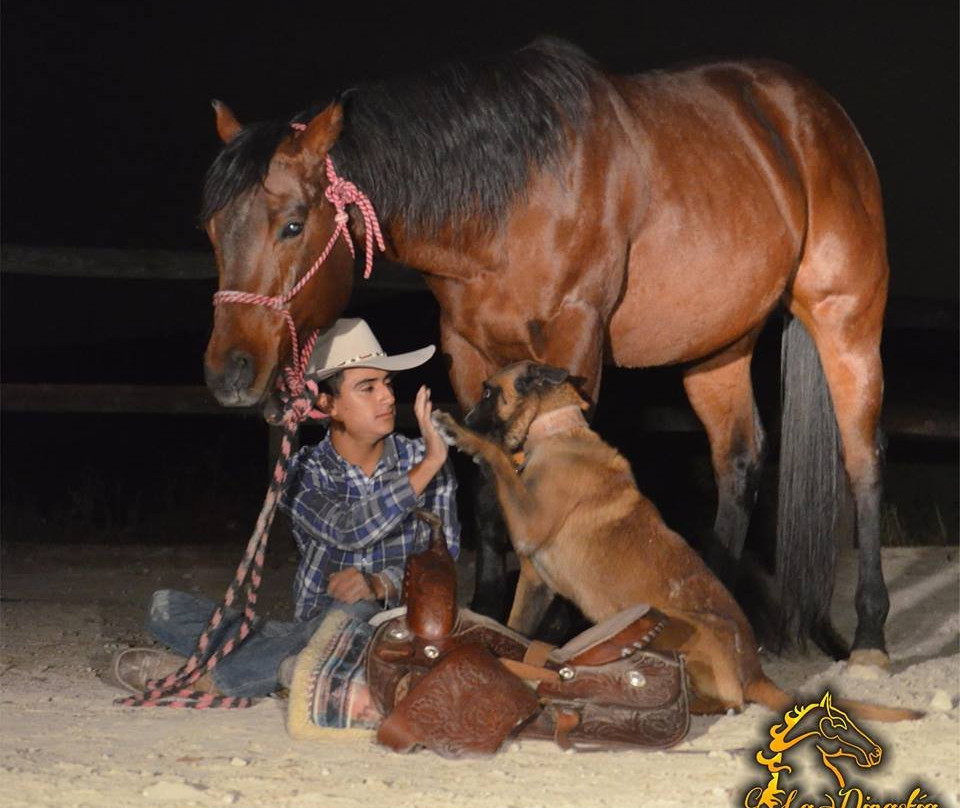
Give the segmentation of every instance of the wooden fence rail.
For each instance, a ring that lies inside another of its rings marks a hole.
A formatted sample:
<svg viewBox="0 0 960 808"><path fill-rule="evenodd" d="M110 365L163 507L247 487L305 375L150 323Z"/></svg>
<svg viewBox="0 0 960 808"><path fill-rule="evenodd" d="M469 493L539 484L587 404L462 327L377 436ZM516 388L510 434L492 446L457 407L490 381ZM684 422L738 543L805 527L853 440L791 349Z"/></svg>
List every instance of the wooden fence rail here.
<svg viewBox="0 0 960 808"><path fill-rule="evenodd" d="M223 408L203 386L174 386L71 384L25 384L5 383L0 386L0 406L5 413L50 413L202 415L261 417L255 408ZM889 435L949 440L960 440L960 420L957 413L934 408L914 406L886 406L883 413L883 429ZM638 429L645 432L698 432L703 428L690 410L681 407L646 406L636 412ZM398 404L398 425L402 428L412 427L416 424L411 404ZM460 411L457 404L438 402L437 408L456 413Z"/></svg>
<svg viewBox="0 0 960 808"><path fill-rule="evenodd" d="M5 383L0 386L0 407L4 412L63 413L119 413L259 416L255 409L223 409L202 386L97 384L25 384ZM0 271L5 275L32 275L58 278L75 277L138 281L155 280L213 280L216 275L212 254L175 251L77 248L42 248L0 244ZM887 434L956 441L960 438L957 409L887 405L882 421ZM930 300L892 299L888 307L886 327L958 332L957 306ZM638 428L650 432L695 432L702 428L690 409L649 406L637 412ZM405 267L379 260L373 281L363 287L367 293L388 295L394 292L427 291L421 275ZM399 405L398 424L404 428L415 425L411 405ZM440 404L443 409L457 411L456 405Z"/></svg>

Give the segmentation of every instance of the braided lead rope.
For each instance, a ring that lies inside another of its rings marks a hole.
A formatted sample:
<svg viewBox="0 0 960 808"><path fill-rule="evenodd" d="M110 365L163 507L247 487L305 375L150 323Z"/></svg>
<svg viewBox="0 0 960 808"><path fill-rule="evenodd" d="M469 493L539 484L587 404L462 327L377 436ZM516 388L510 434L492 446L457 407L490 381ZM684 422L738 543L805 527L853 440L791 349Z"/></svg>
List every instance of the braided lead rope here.
<svg viewBox="0 0 960 808"><path fill-rule="evenodd" d="M286 394L290 397L300 397L304 391L305 379L305 374L311 355L320 335L319 330L313 330L304 343L299 359L294 355L296 362L295 366L284 367L284 375L286 386ZM318 409L311 409L311 417L318 418L325 417Z"/></svg>
<svg viewBox="0 0 960 808"><path fill-rule="evenodd" d="M313 264L294 286L281 295L272 296L233 290L224 290L216 292L213 297L214 306L226 303L260 305L280 313L284 316L290 334L292 359L291 366L284 369L288 388L292 395L298 395L302 387L303 372L309 359L310 351L300 350L296 325L288 304L305 286L318 271L329 255L338 240L342 235L354 259L355 249L348 229L349 217L345 206L352 204L358 208L363 219L365 235L365 263L364 278L369 278L372 271L374 241L381 252L385 250L385 244L374 206L367 196L353 183L337 175L331 156L324 157L328 184L324 192L326 199L334 206L336 227L324 249ZM305 124L291 124L298 132L305 129ZM311 346L315 344L315 335Z"/></svg>
<svg viewBox="0 0 960 808"><path fill-rule="evenodd" d="M227 709L249 707L253 702L251 698L216 695L193 690L192 686L202 675L214 670L218 663L240 645L250 633L256 615L255 608L264 564L266 547L282 487L285 481L294 438L301 422L316 417L315 402L319 392L315 381L305 381L302 395L288 397L282 422L283 431L280 451L258 519L242 559L221 603L216 609L198 640L195 650L181 669L160 680L149 680L144 693L116 700L115 704L128 707L221 708ZM226 609L234 603L241 588L244 592L244 604L242 620L233 635L211 653L211 637L222 621Z"/></svg>

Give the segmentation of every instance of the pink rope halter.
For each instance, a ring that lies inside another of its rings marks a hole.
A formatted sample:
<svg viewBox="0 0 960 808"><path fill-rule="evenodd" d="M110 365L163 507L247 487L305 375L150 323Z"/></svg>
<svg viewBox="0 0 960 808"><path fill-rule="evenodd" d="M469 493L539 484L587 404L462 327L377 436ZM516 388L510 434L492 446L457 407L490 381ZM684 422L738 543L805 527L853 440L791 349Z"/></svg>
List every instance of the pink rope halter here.
<svg viewBox="0 0 960 808"><path fill-rule="evenodd" d="M317 272L329 255L338 239L343 236L351 253L355 258L355 249L348 228L349 217L346 211L346 205L355 204L363 217L365 236L365 263L364 278L369 278L372 271L374 238L379 251L385 251L385 245L374 207L368 197L353 183L337 175L331 157L327 154L325 160L328 185L324 192L327 200L336 208L335 218L336 226L326 246L314 263L292 288L280 295L271 296L248 292L228 290L216 292L213 297L214 306L226 303L260 305L281 313L285 318L291 339L292 355L291 365L283 369L286 385L290 394L297 395L303 390L304 373L319 333L315 330L300 349L296 326L288 304L306 285ZM302 130L306 126L302 124L292 124L293 129Z"/></svg>
<svg viewBox="0 0 960 808"><path fill-rule="evenodd" d="M281 392L285 407L279 424L283 430L280 450L265 500L243 558L221 604L214 612L193 653L181 669L160 680L149 681L143 693L117 700L117 704L131 707L218 708L238 708L251 706L252 699L197 692L193 687L203 674L214 670L217 664L243 642L252 630L266 547L277 504L287 473L287 467L298 426L303 421L324 415L314 407L319 391L316 381L305 379L304 372L319 333L313 332L300 350L294 321L287 303L298 294L327 258L338 238L343 235L354 257L354 247L347 228L348 218L345 206L356 203L363 217L366 237L366 260L364 278L369 277L372 267L374 237L381 252L385 249L378 221L372 203L354 184L337 176L329 154L326 158L327 187L324 194L336 209L336 228L324 250L304 276L286 294L269 296L237 291L219 291L214 295L213 304L234 303L261 305L282 313L290 331L293 355L291 367L285 368L286 390ZM246 596L239 629L216 650L211 650L212 634L222 622L226 609L233 605L241 592ZM306 128L301 124L292 124L297 129Z"/></svg>

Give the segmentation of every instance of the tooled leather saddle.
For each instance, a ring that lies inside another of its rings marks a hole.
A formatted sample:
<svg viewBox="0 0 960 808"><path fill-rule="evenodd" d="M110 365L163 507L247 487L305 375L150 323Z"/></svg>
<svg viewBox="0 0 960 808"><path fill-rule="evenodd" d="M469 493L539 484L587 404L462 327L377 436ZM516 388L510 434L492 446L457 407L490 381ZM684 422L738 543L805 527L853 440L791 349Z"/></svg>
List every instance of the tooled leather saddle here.
<svg viewBox="0 0 960 808"><path fill-rule="evenodd" d="M366 678L374 701L384 719L378 728L377 741L399 752L425 747L445 757L493 755L509 737L552 739L563 748L582 750L621 747L666 748L682 740L689 727L688 695L682 657L673 652L655 651L648 647L667 621L664 615L640 603L582 633L560 648L533 641L486 617L456 606L456 566L446 547L439 518L423 510L417 514L432 526L430 548L408 559L404 580L407 613L389 618L376 629L367 656Z"/></svg>

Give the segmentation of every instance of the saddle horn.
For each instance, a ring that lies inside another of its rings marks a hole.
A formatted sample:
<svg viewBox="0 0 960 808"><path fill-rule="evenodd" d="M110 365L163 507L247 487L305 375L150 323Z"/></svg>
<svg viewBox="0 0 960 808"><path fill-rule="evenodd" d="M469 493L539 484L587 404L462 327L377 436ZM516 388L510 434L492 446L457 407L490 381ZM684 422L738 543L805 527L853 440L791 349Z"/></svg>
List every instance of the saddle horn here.
<svg viewBox="0 0 960 808"><path fill-rule="evenodd" d="M404 572L404 599L407 605L407 622L413 632L420 637L435 640L448 636L456 624L457 608L457 580L456 567L445 541L442 521L436 514L419 508L415 513L418 518L431 526L431 537L428 549L409 557Z"/></svg>

